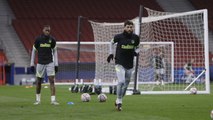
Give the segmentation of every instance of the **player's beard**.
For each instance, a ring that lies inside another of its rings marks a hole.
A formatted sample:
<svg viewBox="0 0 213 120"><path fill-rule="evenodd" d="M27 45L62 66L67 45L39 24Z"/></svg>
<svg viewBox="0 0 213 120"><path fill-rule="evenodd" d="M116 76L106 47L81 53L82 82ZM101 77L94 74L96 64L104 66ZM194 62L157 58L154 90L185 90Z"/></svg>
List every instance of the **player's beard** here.
<svg viewBox="0 0 213 120"><path fill-rule="evenodd" d="M132 33L134 32L130 31L124 31L123 33L127 38L131 38L132 37Z"/></svg>
<svg viewBox="0 0 213 120"><path fill-rule="evenodd" d="M49 40L50 36L48 35L44 35L45 40Z"/></svg>

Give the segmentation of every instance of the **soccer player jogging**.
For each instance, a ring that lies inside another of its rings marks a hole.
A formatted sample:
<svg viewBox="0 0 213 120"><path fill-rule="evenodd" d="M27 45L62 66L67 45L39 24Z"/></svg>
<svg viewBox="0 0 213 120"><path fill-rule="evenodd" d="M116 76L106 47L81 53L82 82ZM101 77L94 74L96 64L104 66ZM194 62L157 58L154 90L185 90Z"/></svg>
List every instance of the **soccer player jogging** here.
<svg viewBox="0 0 213 120"><path fill-rule="evenodd" d="M36 78L37 76L36 83L36 101L33 105L37 105L41 103L41 84L43 80L46 71L49 80L51 93L51 104L56 105L60 104L57 101L56 103L55 90L55 86L54 82L55 78L55 74L58 70L58 58L57 53L56 42L55 38L50 35L50 30L51 30L49 25L45 25L43 28L43 34L37 37L34 43L31 56L31 64L30 62L32 72L35 72L34 59L35 61L35 52L37 52L38 58L38 62L36 68Z"/></svg>
<svg viewBox="0 0 213 120"><path fill-rule="evenodd" d="M124 24L124 29L123 33L118 34L114 36L114 40L113 38L110 45L110 54L107 59L108 63L112 60L113 60L114 56L112 52L113 51L113 47L116 43L117 44L116 48L115 59L115 68L118 80L117 86L117 90L116 95L117 93L117 98L115 104L117 110L120 111L122 110L122 100L125 94L128 87L133 70L133 60L135 55L137 55L136 50L138 47L140 40L139 41L139 36L133 33L134 26L133 22L128 20Z"/></svg>

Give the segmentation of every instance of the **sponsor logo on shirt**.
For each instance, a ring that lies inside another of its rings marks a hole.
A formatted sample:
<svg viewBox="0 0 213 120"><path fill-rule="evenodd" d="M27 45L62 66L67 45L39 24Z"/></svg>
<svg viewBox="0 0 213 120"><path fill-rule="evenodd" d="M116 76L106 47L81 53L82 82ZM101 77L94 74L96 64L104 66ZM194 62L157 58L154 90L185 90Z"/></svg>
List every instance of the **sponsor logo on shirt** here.
<svg viewBox="0 0 213 120"><path fill-rule="evenodd" d="M43 43L45 44L40 44L40 47L51 47L51 44Z"/></svg>
<svg viewBox="0 0 213 120"><path fill-rule="evenodd" d="M124 49L134 49L134 45L122 45L121 48Z"/></svg>

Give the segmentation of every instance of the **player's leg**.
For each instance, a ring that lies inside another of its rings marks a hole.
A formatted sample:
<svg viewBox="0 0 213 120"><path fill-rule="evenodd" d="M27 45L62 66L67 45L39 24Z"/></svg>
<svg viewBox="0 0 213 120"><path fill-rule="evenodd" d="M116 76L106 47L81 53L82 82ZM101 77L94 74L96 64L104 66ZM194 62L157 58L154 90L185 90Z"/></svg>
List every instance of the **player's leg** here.
<svg viewBox="0 0 213 120"><path fill-rule="evenodd" d="M119 111L121 110L122 100L123 94L123 90L122 90L125 83L125 68L124 70L123 66L119 65L116 65L115 68L118 80L117 86L117 90L116 94L117 92L116 106Z"/></svg>
<svg viewBox="0 0 213 120"><path fill-rule="evenodd" d="M191 83L195 78L196 78L194 74L195 73L190 73L188 80L189 79L188 81Z"/></svg>
<svg viewBox="0 0 213 120"><path fill-rule="evenodd" d="M161 85L164 85L164 77L165 71L162 67L160 70L160 79Z"/></svg>
<svg viewBox="0 0 213 120"><path fill-rule="evenodd" d="M54 63L53 62L48 64L46 69L48 78L49 79L51 94L51 104L56 105L60 104L57 102L56 101L56 94L55 90L56 92L55 83L55 74Z"/></svg>
<svg viewBox="0 0 213 120"><path fill-rule="evenodd" d="M56 101L55 90L56 92L55 87L55 85L54 76L49 76L48 79L49 79L51 94L51 104L56 105L60 104L57 102Z"/></svg>
<svg viewBox="0 0 213 120"><path fill-rule="evenodd" d="M192 76L195 74L191 73L192 72L188 70L184 73L186 73L186 83L191 83L192 79L193 80Z"/></svg>
<svg viewBox="0 0 213 120"><path fill-rule="evenodd" d="M41 84L42 78L37 77L36 84L36 100L34 104L36 105L40 104L41 100Z"/></svg>
<svg viewBox="0 0 213 120"><path fill-rule="evenodd" d="M160 69L156 69L155 72L155 80L157 85L161 84L160 83Z"/></svg>
<svg viewBox="0 0 213 120"><path fill-rule="evenodd" d="M191 74L189 74L191 73L187 74L186 79L186 83L190 83L191 81Z"/></svg>
<svg viewBox="0 0 213 120"><path fill-rule="evenodd" d="M124 96L128 87L129 83L131 79L132 71L135 69L128 69L130 70L125 70L125 80L122 90L123 97Z"/></svg>
<svg viewBox="0 0 213 120"><path fill-rule="evenodd" d="M49 82L50 84L51 96L55 96L55 89L54 76L48 76Z"/></svg>
<svg viewBox="0 0 213 120"><path fill-rule="evenodd" d="M41 84L43 79L45 68L45 66L40 64L37 64L36 71L36 78L37 76L36 85L36 102L33 104L37 105L40 104L41 100Z"/></svg>

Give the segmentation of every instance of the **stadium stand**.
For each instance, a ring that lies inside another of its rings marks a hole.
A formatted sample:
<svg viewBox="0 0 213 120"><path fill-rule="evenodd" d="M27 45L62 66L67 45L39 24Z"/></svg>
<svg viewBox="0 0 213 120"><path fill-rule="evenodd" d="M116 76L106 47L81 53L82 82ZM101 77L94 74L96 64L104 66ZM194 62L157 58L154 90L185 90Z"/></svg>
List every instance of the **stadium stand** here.
<svg viewBox="0 0 213 120"><path fill-rule="evenodd" d="M15 19L11 22L24 45L27 51L31 51L32 47L35 37L41 33L41 29L43 25L48 24L52 27L52 35L56 37L58 41L77 41L77 20L78 16L82 16L86 17L90 20L101 22L118 22L123 21L127 19L132 19L138 15L139 9L139 4L154 10L163 11L163 10L158 4L155 0L124 0L91 0L87 1L83 0L30 0L8 0L9 4L15 15ZM94 39L92 29L90 25L87 20L83 20L82 23L83 28L82 31L81 41L93 41ZM68 51L62 53L59 50L59 57L65 62L75 61L76 54L72 54ZM82 53L81 62L90 62L95 60L91 57L87 57L95 55L85 55L89 53ZM177 61L186 61L185 56L178 56L179 49L175 55ZM184 49L187 49L187 40L183 43L177 43L176 47L185 45ZM201 2L199 5L205 1L194 0L190 0L195 7L197 3ZM213 28L212 23L212 14L209 22L209 26ZM195 39L192 41L197 43L197 47L201 46L200 45L199 41ZM192 49L190 54L200 54L198 53L194 53ZM144 15L142 16L147 16L147 14L144 10ZM212 11L211 6L207 9ZM168 35L168 37L178 37L174 36Z"/></svg>
<svg viewBox="0 0 213 120"><path fill-rule="evenodd" d="M59 19L68 19L77 18L79 15L87 17L90 19L100 19L105 20L118 18L116 19L128 19L134 17L138 15L139 7L140 3L147 7L159 10L162 10L159 5L155 2L155 0L146 1L142 0L124 0L126 1L120 0L112 1L106 0L92 0L88 1L82 0L71 0L73 1L65 0L53 0L55 1L47 0L18 0L20 1L13 0L9 0L10 5L15 14L16 18L19 19L46 19L50 18Z"/></svg>
<svg viewBox="0 0 213 120"><path fill-rule="evenodd" d="M14 27L28 52L31 50L35 37L41 33L41 27L45 24L51 25L53 30L52 33L57 39L59 41L77 41L77 17L81 15L82 16L88 17L88 19L98 21L106 21L110 22L117 21L123 21L127 19L131 19L138 15L139 9L139 5L141 4L147 7L152 8L156 10L163 11L157 3L153 0L149 1L139 0L130 1L132 0L125 0L125 2L122 0L118 0L111 2L107 0L92 0L88 1L80 0L74 0L70 1L64 0L55 0L54 2L50 0L29 0L31 1L25 0L9 0L10 5L15 14L16 18L12 23ZM91 27L87 20L83 20L82 23L83 28L82 31L81 41L93 41L93 35ZM60 57L66 61L74 58L72 57L68 58L60 55ZM179 43L176 45L185 45L187 50L187 40L183 43ZM180 58L176 60L183 60L184 56L180 56L179 57L177 53L175 57ZM87 57L82 57L82 61L88 60ZM168 35L168 37L178 37L174 35ZM192 42L197 42L199 48L199 41L195 40ZM144 12L144 16L147 16L147 13ZM192 54L198 54L193 52L192 52Z"/></svg>
<svg viewBox="0 0 213 120"><path fill-rule="evenodd" d="M0 85L4 85L6 82L5 78L5 74L4 63L6 63L7 59L3 50L0 50Z"/></svg>
<svg viewBox="0 0 213 120"><path fill-rule="evenodd" d="M50 0L18 0L20 1L14 0L8 0L9 3L14 13L16 18L11 22L17 32L18 35L22 41L27 51L31 50L35 37L41 33L41 27L45 24L51 25L52 29L52 35L56 37L58 41L77 41L77 20L78 16L82 16L86 17L91 20L102 21L115 22L123 21L127 19L132 19L138 15L139 11L139 6L142 4L147 7L159 10L162 10L158 4L153 0L149 1L137 0L132 1L132 0L118 0L109 2L109 0L92 0L88 1L80 0L74 0L70 1L66 0L54 0L54 2ZM83 28L82 31L81 41L93 41L93 34L91 26L87 20L83 20L82 23ZM87 57L83 57L83 62L84 60Z"/></svg>
<svg viewBox="0 0 213 120"><path fill-rule="evenodd" d="M41 30L43 25L48 24L52 27L52 36L56 37L57 41L77 41L77 24L78 16L83 16L87 18L87 20L82 21L81 41L94 41L93 32L90 23L89 24L88 19L91 20L101 22L119 22L135 18L139 13L139 8L141 4L152 9L162 11L161 7L157 3L155 0L150 0L148 1L142 0L88 0L90 1L84 0L33 0L7 0L15 16L15 19L13 19L12 24L22 42L29 53L30 54L34 40L37 35L41 34ZM69 51L58 51L59 59L60 64L65 64L66 67L70 65L66 63L71 61L76 62L76 54L74 54ZM81 63L86 62L90 62L94 67L94 53L89 53L81 52L81 60L80 58ZM148 15L144 10L144 16ZM65 76L64 74L61 76Z"/></svg>

